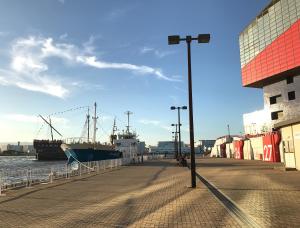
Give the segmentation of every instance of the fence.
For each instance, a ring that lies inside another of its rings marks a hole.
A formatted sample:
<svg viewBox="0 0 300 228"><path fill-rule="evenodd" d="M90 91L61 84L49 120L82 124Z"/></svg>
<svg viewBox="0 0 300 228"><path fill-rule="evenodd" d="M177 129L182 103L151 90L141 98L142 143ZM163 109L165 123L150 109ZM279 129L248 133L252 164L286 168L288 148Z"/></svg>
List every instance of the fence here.
<svg viewBox="0 0 300 228"><path fill-rule="evenodd" d="M78 163L78 167L76 168L66 164L65 166L54 166L50 168L27 169L9 170L0 170L0 195L3 194L3 191L15 188L22 187L31 187L34 185L42 183L51 183L59 179L69 179L70 177L77 176L94 173L99 173L103 171L118 168L118 167L134 163L140 163L142 160L140 156L133 158L124 158L109 160L94 161L82 163ZM159 155L148 155L143 157L143 161L152 160L163 158L163 156Z"/></svg>

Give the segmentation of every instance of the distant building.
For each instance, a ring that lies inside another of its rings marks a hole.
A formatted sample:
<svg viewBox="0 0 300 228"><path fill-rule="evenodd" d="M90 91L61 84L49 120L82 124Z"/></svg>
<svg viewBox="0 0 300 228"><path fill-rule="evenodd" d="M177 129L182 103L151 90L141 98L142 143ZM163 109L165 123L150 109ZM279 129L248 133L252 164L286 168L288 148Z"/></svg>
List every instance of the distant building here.
<svg viewBox="0 0 300 228"><path fill-rule="evenodd" d="M5 143L0 144L0 152L1 154L12 155L22 155L31 154L31 155L35 154L35 150L33 146L34 145L26 145L28 144L21 145L21 144L19 141L17 144Z"/></svg>
<svg viewBox="0 0 300 228"><path fill-rule="evenodd" d="M23 151L23 145L20 144L20 142L18 142L17 145L9 144L7 144L7 151L24 152Z"/></svg>
<svg viewBox="0 0 300 228"><path fill-rule="evenodd" d="M146 152L146 146L144 141L139 141L138 146L138 154L145 154Z"/></svg>
<svg viewBox="0 0 300 228"><path fill-rule="evenodd" d="M149 152L151 153L168 154L175 154L176 150L174 141L159 141L157 146L150 146L149 148ZM182 154L186 154L190 153L190 147L188 144L184 144L184 142L181 142L181 150ZM201 151L200 147L195 147L195 153L201 153Z"/></svg>
<svg viewBox="0 0 300 228"><path fill-rule="evenodd" d="M33 154L35 153L35 149L34 149L33 145L23 145L23 151L24 153Z"/></svg>
<svg viewBox="0 0 300 228"><path fill-rule="evenodd" d="M244 114L243 117L244 129L245 135L252 135L261 134L272 131L272 125L270 113L269 113L268 109L264 109L256 111L255 111L251 113Z"/></svg>
<svg viewBox="0 0 300 228"><path fill-rule="evenodd" d="M198 149L200 153L203 153L207 151L211 151L214 146L215 142L215 140L200 140L199 143Z"/></svg>

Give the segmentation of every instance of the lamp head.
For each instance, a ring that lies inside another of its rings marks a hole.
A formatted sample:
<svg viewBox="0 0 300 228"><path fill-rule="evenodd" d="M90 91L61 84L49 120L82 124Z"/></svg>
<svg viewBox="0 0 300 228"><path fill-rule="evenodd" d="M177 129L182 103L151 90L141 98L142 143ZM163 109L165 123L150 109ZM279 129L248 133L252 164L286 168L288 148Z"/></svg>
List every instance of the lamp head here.
<svg viewBox="0 0 300 228"><path fill-rule="evenodd" d="M187 106L182 106L181 109L186 110L187 108Z"/></svg>
<svg viewBox="0 0 300 228"><path fill-rule="evenodd" d="M180 40L180 36L178 35L170 35L172 36L168 36L168 44L170 45L179 44Z"/></svg>
<svg viewBox="0 0 300 228"><path fill-rule="evenodd" d="M199 34L198 37L198 43L209 43L210 39L210 34Z"/></svg>
<svg viewBox="0 0 300 228"><path fill-rule="evenodd" d="M177 108L175 106L171 106L170 108L171 110L175 110Z"/></svg>

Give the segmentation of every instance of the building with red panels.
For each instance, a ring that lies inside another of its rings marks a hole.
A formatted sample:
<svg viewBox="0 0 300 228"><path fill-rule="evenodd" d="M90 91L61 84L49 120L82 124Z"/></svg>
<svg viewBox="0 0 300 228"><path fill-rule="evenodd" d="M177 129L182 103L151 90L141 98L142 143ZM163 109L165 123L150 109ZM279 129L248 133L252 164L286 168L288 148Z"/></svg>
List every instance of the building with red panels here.
<svg viewBox="0 0 300 228"><path fill-rule="evenodd" d="M279 122L292 120L298 116L300 112L300 0L272 0L266 8L261 11L258 15L244 30L240 35L239 39L240 45L241 68L242 74L242 84L246 87L262 88L264 93L264 109L253 113L245 114L244 119L245 133L253 134L269 131Z"/></svg>
<svg viewBox="0 0 300 228"><path fill-rule="evenodd" d="M242 79L243 87L263 88L264 104L264 108L255 112L244 114L244 122L245 134L259 134L274 131L265 135L263 141L264 149L263 160L268 161L279 161L284 162L286 168L296 169L300 170L300 0L272 0L244 30L240 35L240 48ZM277 148L275 152L273 148Z"/></svg>

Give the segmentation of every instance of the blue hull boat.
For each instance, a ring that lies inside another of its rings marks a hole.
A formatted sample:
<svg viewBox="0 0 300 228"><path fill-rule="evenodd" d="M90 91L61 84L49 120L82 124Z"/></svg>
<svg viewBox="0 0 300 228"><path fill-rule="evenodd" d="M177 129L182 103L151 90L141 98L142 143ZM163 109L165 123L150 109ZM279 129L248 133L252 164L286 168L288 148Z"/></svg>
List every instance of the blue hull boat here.
<svg viewBox="0 0 300 228"><path fill-rule="evenodd" d="M77 143L78 144L62 144L61 147L68 159L68 164L70 164L75 161L78 162L86 162L93 161L106 160L122 158L122 152L116 150L111 146L99 144L85 143L81 144Z"/></svg>

